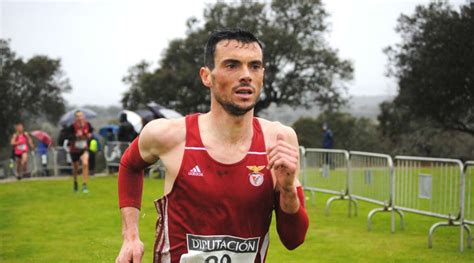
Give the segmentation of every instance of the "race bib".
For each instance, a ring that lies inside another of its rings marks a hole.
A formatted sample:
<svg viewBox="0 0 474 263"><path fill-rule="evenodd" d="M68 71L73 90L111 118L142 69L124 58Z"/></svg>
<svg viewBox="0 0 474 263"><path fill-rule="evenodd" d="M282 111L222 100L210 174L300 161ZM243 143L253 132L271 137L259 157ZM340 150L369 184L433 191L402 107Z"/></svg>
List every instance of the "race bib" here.
<svg viewBox="0 0 474 263"><path fill-rule="evenodd" d="M19 144L18 146L17 144L17 149L21 151L25 151L27 149L27 145L25 144Z"/></svg>
<svg viewBox="0 0 474 263"><path fill-rule="evenodd" d="M259 237L246 239L232 236L226 236L222 235L216 236L204 236L187 234L187 245L188 253L181 256L180 263L203 263L201 262L209 263L254 262L256 257L259 245Z"/></svg>
<svg viewBox="0 0 474 263"><path fill-rule="evenodd" d="M81 149L81 150L86 148L87 146L87 141L85 140L79 140L75 141L75 148L80 149Z"/></svg>

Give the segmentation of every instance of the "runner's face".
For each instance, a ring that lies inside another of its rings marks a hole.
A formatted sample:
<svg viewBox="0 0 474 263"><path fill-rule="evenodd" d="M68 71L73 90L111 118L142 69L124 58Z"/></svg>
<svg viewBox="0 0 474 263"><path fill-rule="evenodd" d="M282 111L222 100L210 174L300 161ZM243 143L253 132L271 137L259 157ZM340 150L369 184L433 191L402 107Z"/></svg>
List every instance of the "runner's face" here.
<svg viewBox="0 0 474 263"><path fill-rule="evenodd" d="M75 115L76 122L77 121L81 123L85 121L85 118L83 113L81 112L77 112Z"/></svg>
<svg viewBox="0 0 474 263"><path fill-rule="evenodd" d="M17 124L16 123L15 128L18 133L22 133L24 128L22 124Z"/></svg>
<svg viewBox="0 0 474 263"><path fill-rule="evenodd" d="M218 104L223 107L225 111L234 116L240 116L253 109L260 95L263 84L264 71L262 50L256 42L244 44L235 40L223 40L217 44L214 59L215 65L214 69L210 72L210 87L212 96Z"/></svg>

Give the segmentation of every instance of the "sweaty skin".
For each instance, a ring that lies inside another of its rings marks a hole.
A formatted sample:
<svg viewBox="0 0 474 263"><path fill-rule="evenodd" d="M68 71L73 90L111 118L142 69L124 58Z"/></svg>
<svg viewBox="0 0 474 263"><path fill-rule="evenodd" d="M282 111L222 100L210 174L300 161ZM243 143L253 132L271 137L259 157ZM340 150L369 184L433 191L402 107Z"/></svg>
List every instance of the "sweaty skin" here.
<svg viewBox="0 0 474 263"><path fill-rule="evenodd" d="M264 74L262 50L257 43L243 44L235 40L224 40L217 43L214 60L216 65L212 70L206 67L200 68L200 74L203 84L211 91L211 107L210 112L200 115L198 120L200 133L203 143L211 157L224 164L236 163L245 157L250 147L253 133L252 122L254 115L253 107L257 100L263 87L263 78ZM293 129L276 122L259 119L265 139L269 161L268 165L271 170L275 188L280 194L280 206L285 213L292 214L299 210L300 205L296 189L300 184L297 178L299 171L299 155L297 137ZM153 163L160 159L167 169L164 194L170 193L180 168L184 150L186 133L185 118L173 120L159 119L148 123L142 131L139 138L139 148L142 159L148 163ZM129 262L133 257L133 262L141 262L143 251L143 243L139 240L138 229L138 221L139 209L132 207L125 207L121 209L123 226L122 233L124 240L121 250L116 262ZM238 116L229 112L229 108L235 108L245 113Z"/></svg>

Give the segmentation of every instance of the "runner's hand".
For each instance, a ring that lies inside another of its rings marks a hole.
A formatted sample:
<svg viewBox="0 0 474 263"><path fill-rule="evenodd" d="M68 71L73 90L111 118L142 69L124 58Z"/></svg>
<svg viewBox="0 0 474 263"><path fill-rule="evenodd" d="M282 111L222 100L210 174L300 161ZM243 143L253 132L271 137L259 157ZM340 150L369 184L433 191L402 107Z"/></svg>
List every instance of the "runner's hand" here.
<svg viewBox="0 0 474 263"><path fill-rule="evenodd" d="M283 191L294 191L296 182L296 172L298 165L298 150L292 145L286 142L282 134L277 134L277 141L275 145L267 150L268 159L269 159L268 169L273 169L272 171L277 181L277 186Z"/></svg>
<svg viewBox="0 0 474 263"><path fill-rule="evenodd" d="M137 263L141 263L142 261L142 257L144 253L144 246L140 239L136 238L138 239L130 240L124 240L119 254L115 262L118 263L131 263L129 262Z"/></svg>

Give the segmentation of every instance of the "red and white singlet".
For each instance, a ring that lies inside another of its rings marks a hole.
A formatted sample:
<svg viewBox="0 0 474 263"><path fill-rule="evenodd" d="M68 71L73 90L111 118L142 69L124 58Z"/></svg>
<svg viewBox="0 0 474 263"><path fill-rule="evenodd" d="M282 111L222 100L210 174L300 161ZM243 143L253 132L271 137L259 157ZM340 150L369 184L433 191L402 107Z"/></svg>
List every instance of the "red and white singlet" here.
<svg viewBox="0 0 474 263"><path fill-rule="evenodd" d="M275 192L271 173L266 167L268 162L263 132L257 119L253 118L253 137L250 149L245 157L239 162L232 164L223 164L213 159L208 153L201 140L198 124L198 114L186 116L186 140L183 158L180 169L170 193L155 202L159 215L156 231L156 238L154 250L154 262L209 262L213 263L248 262L264 262L269 244L269 227L271 223Z"/></svg>

